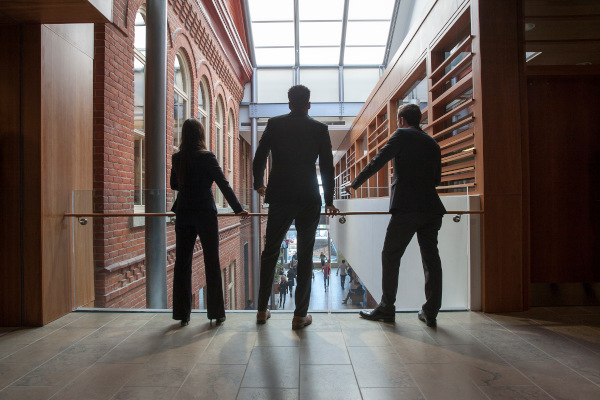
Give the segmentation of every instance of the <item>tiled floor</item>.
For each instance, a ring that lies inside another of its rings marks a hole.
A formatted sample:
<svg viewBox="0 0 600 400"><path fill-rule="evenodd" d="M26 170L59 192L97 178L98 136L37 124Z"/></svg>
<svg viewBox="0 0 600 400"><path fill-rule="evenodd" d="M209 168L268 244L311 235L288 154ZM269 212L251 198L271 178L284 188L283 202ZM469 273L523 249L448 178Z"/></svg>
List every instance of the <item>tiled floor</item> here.
<svg viewBox="0 0 600 400"><path fill-rule="evenodd" d="M12 330L0 329L0 399L292 399L451 399L600 399L600 308L570 308L541 308L518 314L494 315L471 312L448 312L439 314L437 330L424 327L413 314L397 314L396 324L376 323L360 319L355 313L332 314L314 313L314 324L301 331L291 331L291 313L276 311L266 325L256 326L254 312L229 313L222 327L210 326L204 314L195 313L189 326L182 328L166 313L72 313L42 328Z"/></svg>

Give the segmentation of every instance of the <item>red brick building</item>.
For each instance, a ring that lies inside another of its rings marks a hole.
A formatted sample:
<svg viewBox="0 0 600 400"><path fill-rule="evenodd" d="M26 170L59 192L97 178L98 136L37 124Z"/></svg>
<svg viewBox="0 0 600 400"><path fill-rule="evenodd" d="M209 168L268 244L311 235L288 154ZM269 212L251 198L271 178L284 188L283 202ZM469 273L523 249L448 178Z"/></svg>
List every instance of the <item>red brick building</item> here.
<svg viewBox="0 0 600 400"><path fill-rule="evenodd" d="M202 120L207 131L209 149L215 153L229 181L243 204L249 205L250 196L242 194L251 181L248 168L240 169L241 151L246 152L245 160L251 159L250 146L241 144L239 133L239 105L242 99L245 85L251 78L252 70L247 51L242 11L238 2L168 0L167 35L167 180L170 169L171 156L177 149L183 120L192 117ZM113 23L94 24L94 58L93 193L95 212L144 212L144 206L144 91L145 43L145 5L143 0L114 1ZM94 307L145 308L145 267L143 218L106 218L95 221L93 244L95 295ZM220 218L220 256L227 308L244 308L248 294L244 287L249 287L244 269L250 255L250 221L240 222L238 218ZM193 280L194 308L203 302L199 297L205 281L202 251L198 240L195 253ZM169 224L167 230L168 288L170 308L172 299L172 282L175 253L174 227ZM216 205L226 211L227 204L215 186ZM172 202L173 192L167 190L168 210ZM246 177L240 175L241 170L248 172Z"/></svg>

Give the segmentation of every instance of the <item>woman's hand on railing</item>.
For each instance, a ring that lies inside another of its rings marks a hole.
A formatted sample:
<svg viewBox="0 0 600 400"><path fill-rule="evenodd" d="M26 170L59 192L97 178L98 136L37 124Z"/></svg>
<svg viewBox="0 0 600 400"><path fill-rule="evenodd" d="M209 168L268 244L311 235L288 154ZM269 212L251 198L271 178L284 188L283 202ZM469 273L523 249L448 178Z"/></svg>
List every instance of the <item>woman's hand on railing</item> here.
<svg viewBox="0 0 600 400"><path fill-rule="evenodd" d="M236 213L236 215L241 217L241 220L245 220L249 218L250 218L249 212L247 210L243 210L242 212Z"/></svg>

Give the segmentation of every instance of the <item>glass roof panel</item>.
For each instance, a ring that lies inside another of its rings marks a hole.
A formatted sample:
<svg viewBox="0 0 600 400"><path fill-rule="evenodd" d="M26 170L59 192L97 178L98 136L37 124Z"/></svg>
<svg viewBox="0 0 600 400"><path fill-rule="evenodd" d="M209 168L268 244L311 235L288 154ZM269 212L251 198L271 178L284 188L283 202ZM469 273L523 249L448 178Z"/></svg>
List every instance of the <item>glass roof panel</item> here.
<svg viewBox="0 0 600 400"><path fill-rule="evenodd" d="M295 38L293 22L274 22L270 23L266 22L255 22L252 24L254 45L258 47L269 46L294 46Z"/></svg>
<svg viewBox="0 0 600 400"><path fill-rule="evenodd" d="M350 20L357 19L359 20L374 19L391 19L393 12L395 0L349 0L348 19Z"/></svg>
<svg viewBox="0 0 600 400"><path fill-rule="evenodd" d="M294 4L293 0L248 0L251 20L254 21L281 21L283 20L294 21Z"/></svg>
<svg viewBox="0 0 600 400"><path fill-rule="evenodd" d="M336 47L300 47L300 65L338 65L340 56L340 46Z"/></svg>
<svg viewBox="0 0 600 400"><path fill-rule="evenodd" d="M378 46L376 47L346 47L344 55L344 65L380 65L382 64L386 46Z"/></svg>
<svg viewBox="0 0 600 400"><path fill-rule="evenodd" d="M299 20L343 20L344 0L329 0L325 1L321 0L303 0L299 2Z"/></svg>
<svg viewBox="0 0 600 400"><path fill-rule="evenodd" d="M332 45L339 46L341 41L342 29L342 21L337 22L300 22L299 30L300 34L300 46L315 46Z"/></svg>
<svg viewBox="0 0 600 400"><path fill-rule="evenodd" d="M347 26L346 41L346 45L352 46L353 45L386 45L389 33L390 23L389 21L349 21ZM368 31L368 35L364 33Z"/></svg>
<svg viewBox="0 0 600 400"><path fill-rule="evenodd" d="M275 47L273 48L255 48L255 54L256 58L257 66L293 66L295 63L295 54L294 47Z"/></svg>

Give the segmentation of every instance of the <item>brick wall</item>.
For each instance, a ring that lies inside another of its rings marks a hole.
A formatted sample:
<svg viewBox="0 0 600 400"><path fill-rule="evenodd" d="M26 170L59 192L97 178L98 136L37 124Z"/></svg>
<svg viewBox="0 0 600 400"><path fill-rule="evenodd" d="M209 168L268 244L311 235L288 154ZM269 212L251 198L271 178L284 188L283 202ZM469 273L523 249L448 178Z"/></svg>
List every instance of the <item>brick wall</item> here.
<svg viewBox="0 0 600 400"><path fill-rule="evenodd" d="M114 0L113 24L95 24L94 93L94 139L93 146L94 184L94 212L134 212L133 192L134 184L134 25L136 13L144 3L139 0ZM234 174L232 185L237 194L240 189L241 177L239 173L239 104L243 95L243 82L239 81L221 48L214 32L207 22L203 8L196 3L180 0L168 0L167 81L167 178L170 172L174 130L173 123L173 86L174 62L178 51L184 55L190 69L190 116L197 117L199 88L200 81L203 77L208 81L210 100L210 149L215 147L215 113L217 95L222 96L224 107L224 171L230 163ZM131 218L114 218L97 219L94 224L95 307L145 308L144 226L134 227ZM236 305L244 305L243 243L241 239L249 236L249 224L239 225L239 218L220 218L220 245L221 268L226 268L235 261L236 269ZM201 245L197 241L193 264L193 288L195 307L199 304L197 293L206 283ZM170 223L167 227L167 283L169 291L169 308L172 303L172 285L175 250L174 228ZM233 130L233 160L227 159L228 152L227 145L228 117L230 110L234 117ZM172 205L172 192L168 189L167 210Z"/></svg>

